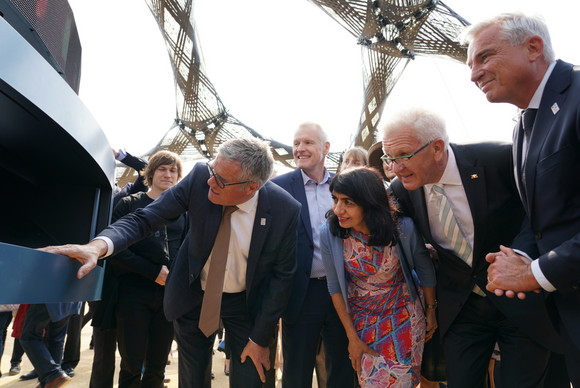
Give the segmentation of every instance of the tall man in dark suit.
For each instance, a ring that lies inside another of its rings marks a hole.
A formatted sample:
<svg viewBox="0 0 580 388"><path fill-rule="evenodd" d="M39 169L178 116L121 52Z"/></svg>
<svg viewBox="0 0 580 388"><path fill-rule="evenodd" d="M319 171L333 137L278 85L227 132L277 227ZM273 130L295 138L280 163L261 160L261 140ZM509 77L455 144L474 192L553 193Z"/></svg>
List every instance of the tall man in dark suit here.
<svg viewBox="0 0 580 388"><path fill-rule="evenodd" d="M213 284L207 281L214 259L213 252L221 245L215 243L224 207L238 206L231 216L231 226L220 315L229 337L232 354L230 382L232 387L260 387L265 380L264 369L270 369L268 344L288 299L296 264L296 227L301 205L283 190L268 181L273 169L273 158L267 143L260 140L239 138L227 141L220 146L216 159L210 163L198 163L181 182L165 192L155 201L143 209L123 217L102 232L96 239L85 245L69 245L47 248L46 250L75 258L83 264L78 274L80 278L94 267L98 259L125 248L174 220L187 210L190 221L190 229L167 278L164 302L166 317L173 321L179 348L179 386L186 387L210 387L211 358L215 333L204 334L208 320L201 319L203 294Z"/></svg>
<svg viewBox="0 0 580 388"><path fill-rule="evenodd" d="M547 26L541 19L520 14L505 14L473 26L466 32L465 39L469 43L468 64L472 69L471 78L491 102L508 102L523 110L522 119L514 131L513 158L518 188L528 219L521 233L511 246L519 251L506 248L489 255L488 290L511 297L529 298L532 294L524 292L541 289L549 292L557 310L553 317L557 321L566 346L565 352L569 375L575 386L580 386L580 144L580 72L576 66L555 59ZM517 253L528 254L526 259Z"/></svg>
<svg viewBox="0 0 580 388"><path fill-rule="evenodd" d="M308 388L312 386L312 373L314 369L318 339L322 334L327 376L327 386L352 388L354 381L354 373L348 355L348 339L331 300L326 283L326 274L320 253L319 227L324 223L326 212L332 208L332 199L329 188L330 181L333 177L324 166L324 160L330 148L328 137L320 125L313 123L304 123L299 126L294 136L293 148L296 170L272 179L276 183L302 204L298 226L297 258L298 264L287 308L282 318L282 350L284 357L282 384L283 388Z"/></svg>
<svg viewBox="0 0 580 388"><path fill-rule="evenodd" d="M319 228L324 222L326 212L332 208L332 201L329 184L334 174L330 174L324 166L325 158L329 151L330 145L326 134L320 125L313 123L305 123L300 125L294 136L293 147L294 160L298 169L271 180L284 189L302 204L300 219L298 223L297 268L287 309L284 313L282 326L283 340L282 346L284 363L282 380L284 388L311 388L318 340L322 334L324 348L328 387L340 387L353 388L354 372L348 357L348 341L343 327L331 301L326 282L326 274L320 254Z"/></svg>
<svg viewBox="0 0 580 388"><path fill-rule="evenodd" d="M495 344L499 343L502 356L502 387L538 387L542 386L549 355L548 346L556 345L557 337L548 317L541 294L529 299L526 306L485 291L488 262L484 261L486 253L502 244L509 244L520 229L523 214L511 172L511 149L509 144L487 143L465 145L449 144L444 121L435 113L418 108L400 112L381 125L384 135L383 140L384 160L390 163L398 178L390 186L404 213L412 217L426 241L434 247L439 257L437 288L439 303L438 318L447 365L447 375L449 388L483 387L488 364Z"/></svg>

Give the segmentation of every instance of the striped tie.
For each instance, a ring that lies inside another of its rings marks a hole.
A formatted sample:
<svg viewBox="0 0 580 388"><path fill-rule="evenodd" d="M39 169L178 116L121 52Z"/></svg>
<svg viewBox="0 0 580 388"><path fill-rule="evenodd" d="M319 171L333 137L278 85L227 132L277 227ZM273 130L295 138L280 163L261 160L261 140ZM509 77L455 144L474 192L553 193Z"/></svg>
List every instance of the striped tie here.
<svg viewBox="0 0 580 388"><path fill-rule="evenodd" d="M442 187L433 184L433 190L437 196L438 213L443 232L446 238L451 245L457 256L464 260L469 266L472 266L472 249L461 231L459 226L453 213L448 200Z"/></svg>

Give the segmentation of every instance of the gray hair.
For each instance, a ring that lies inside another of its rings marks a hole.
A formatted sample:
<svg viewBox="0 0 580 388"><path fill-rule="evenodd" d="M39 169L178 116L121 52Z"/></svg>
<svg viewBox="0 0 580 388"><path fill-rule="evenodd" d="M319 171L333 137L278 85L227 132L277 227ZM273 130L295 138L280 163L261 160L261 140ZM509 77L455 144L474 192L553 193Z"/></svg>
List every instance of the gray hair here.
<svg viewBox="0 0 580 388"><path fill-rule="evenodd" d="M445 142L445 151L449 143L445 120L438 114L425 108L419 107L415 107L400 110L395 113L379 124L379 129L383 134L383 139L387 138L387 136L400 130L411 128L415 137L422 143L426 143L433 140L440 138Z"/></svg>
<svg viewBox="0 0 580 388"><path fill-rule="evenodd" d="M239 163L242 171L239 178L242 181L251 181L256 183L261 187L266 183L273 173L274 163L274 159L268 142L257 138L247 137L231 139L221 144L218 149L218 155L226 160Z"/></svg>
<svg viewBox="0 0 580 388"><path fill-rule="evenodd" d="M549 63L555 61L555 55L547 25L540 16L529 16L519 12L504 13L494 17L477 23L466 28L462 33L460 38L462 44L467 45L482 31L494 25L499 25L500 29L499 33L500 39L508 41L511 46L516 46L522 44L528 39L533 36L539 36L544 42L543 59Z"/></svg>
<svg viewBox="0 0 580 388"><path fill-rule="evenodd" d="M300 124L296 132L301 129L304 128L310 128L314 129L318 132L321 143L323 147L326 142L328 142L328 136L326 132L321 125L313 122L305 122L301 124Z"/></svg>

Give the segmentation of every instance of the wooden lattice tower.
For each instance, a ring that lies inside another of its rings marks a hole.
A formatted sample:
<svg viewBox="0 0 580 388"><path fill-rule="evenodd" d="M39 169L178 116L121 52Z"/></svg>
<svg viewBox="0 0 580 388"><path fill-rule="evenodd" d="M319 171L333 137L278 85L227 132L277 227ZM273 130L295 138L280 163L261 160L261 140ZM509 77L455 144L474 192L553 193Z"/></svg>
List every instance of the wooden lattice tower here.
<svg viewBox="0 0 580 388"><path fill-rule="evenodd" d="M385 101L408 63L415 55L428 54L447 56L461 61L465 60L465 49L458 44L457 35L466 22L440 1L394 0L310 0L338 22L354 36L362 51L364 84L364 102L358 131L354 143L368 149L373 142L375 130ZM200 54L193 17L193 0L145 0L157 22L164 37L174 74L177 106L175 124L150 153L163 149L168 149L181 155L182 159L187 160L213 157L219 145L228 139L249 135L265 138L251 128L238 120L226 109L214 87L206 75ZM275 159L286 166L293 167L292 147L267 138L271 143ZM331 171L335 171L340 163L340 152L328 154L326 165ZM134 179L133 171L126 169L118 180L120 185Z"/></svg>

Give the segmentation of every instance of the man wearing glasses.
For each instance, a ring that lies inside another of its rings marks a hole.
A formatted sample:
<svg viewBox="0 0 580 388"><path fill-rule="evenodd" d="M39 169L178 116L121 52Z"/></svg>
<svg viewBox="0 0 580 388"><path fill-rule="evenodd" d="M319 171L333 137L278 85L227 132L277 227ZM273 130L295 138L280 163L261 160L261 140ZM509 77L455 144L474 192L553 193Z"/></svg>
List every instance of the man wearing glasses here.
<svg viewBox="0 0 580 388"><path fill-rule="evenodd" d="M382 124L384 158L398 177L390 186L404 214L412 217L426 241L434 247L439 259L437 284L439 325L447 366L447 380L450 387L483 387L488 365L496 341L500 347L502 363L502 387L529 387L542 386L549 355L547 348L558 343L558 338L548 317L542 296L538 294L529 297L524 306L486 291L488 264L485 259L486 253L501 245L509 245L520 229L524 214L512 176L511 162L511 144L483 143L463 145L449 144L444 120L436 114L419 108L399 112Z"/></svg>
<svg viewBox="0 0 580 388"><path fill-rule="evenodd" d="M164 305L167 319L173 321L179 349L179 387L207 387L211 385L211 366L212 350L219 317L222 321L229 337L232 354L230 387L261 388L265 378L264 369L270 369L268 344L288 299L296 265L296 228L301 205L282 189L268 181L273 171L273 159L268 143L257 139L238 138L222 143L215 160L208 164L198 163L184 179L146 207L122 218L106 229L94 240L85 245L70 245L43 248L50 252L70 256L83 264L78 273L79 279L95 266L97 261L136 242L176 219L181 213L188 212L190 227L189 232L172 266L166 283ZM218 289L212 285L219 284L212 270L213 263L223 262L218 256L225 257L225 270L220 270L224 285ZM213 314L205 315L204 310L209 304L202 303L205 295L215 295L210 289L217 290L217 309L210 309ZM224 238L225 249L219 241L224 229L229 230L230 236ZM220 228L221 219L231 219L230 228Z"/></svg>

